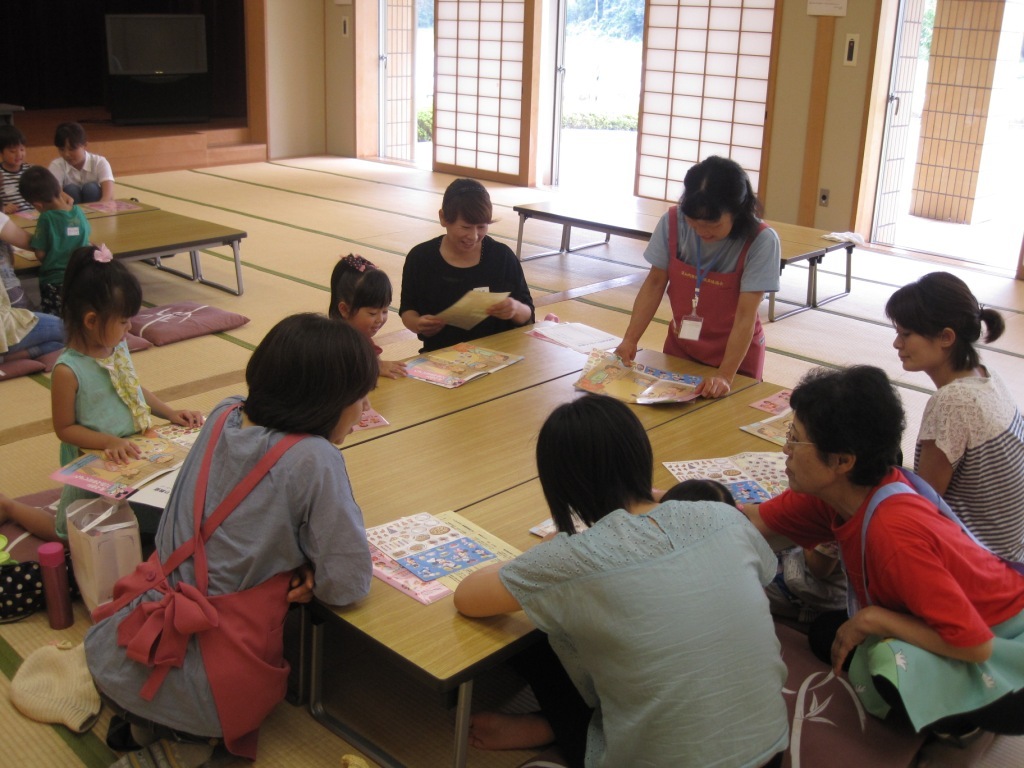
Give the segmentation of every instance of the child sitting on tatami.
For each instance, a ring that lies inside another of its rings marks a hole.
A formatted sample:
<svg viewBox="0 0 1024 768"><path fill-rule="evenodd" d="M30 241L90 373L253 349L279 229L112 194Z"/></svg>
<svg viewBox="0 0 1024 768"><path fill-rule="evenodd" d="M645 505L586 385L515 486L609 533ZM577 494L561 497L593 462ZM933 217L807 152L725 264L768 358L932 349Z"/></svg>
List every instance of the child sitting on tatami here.
<svg viewBox="0 0 1024 768"><path fill-rule="evenodd" d="M358 255L350 254L340 258L332 271L331 282L331 297L328 315L333 318L345 320L369 340L379 357L383 350L372 341L373 337L387 321L392 295L392 287L388 275L366 259ZM379 375L395 379L406 376L405 363L398 361L379 361Z"/></svg>
<svg viewBox="0 0 1024 768"><path fill-rule="evenodd" d="M66 122L59 124L55 132L54 144L60 155L49 164L49 170L57 179L62 189L76 203L114 200L114 178L110 164L104 157L87 151L88 142L83 128L78 122Z"/></svg>
<svg viewBox="0 0 1024 768"><path fill-rule="evenodd" d="M39 282L41 310L49 314L61 316L61 289L65 271L72 252L88 244L91 228L83 212L64 195L57 180L49 170L41 166L32 166L22 174L18 185L21 194L40 214L31 243L40 262Z"/></svg>

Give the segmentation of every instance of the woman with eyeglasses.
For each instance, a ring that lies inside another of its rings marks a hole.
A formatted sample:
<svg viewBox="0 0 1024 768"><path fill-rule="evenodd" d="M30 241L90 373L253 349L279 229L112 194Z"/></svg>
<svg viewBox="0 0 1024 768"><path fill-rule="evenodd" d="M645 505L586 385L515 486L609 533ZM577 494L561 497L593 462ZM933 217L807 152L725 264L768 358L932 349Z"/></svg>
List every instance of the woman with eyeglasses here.
<svg viewBox="0 0 1024 768"><path fill-rule="evenodd" d="M733 160L713 155L691 167L684 177L681 200L659 220L643 256L652 266L635 299L630 322L616 353L627 365L634 360L642 334L647 330L667 290L673 315L663 352L717 368L697 386L697 393L714 399L728 394L737 373L761 380L765 354L765 338L757 312L766 292L779 290L781 251L778 235L760 219L761 207L747 173Z"/></svg>
<svg viewBox="0 0 1024 768"><path fill-rule="evenodd" d="M848 612L822 616L811 629L812 649L839 674L846 668L865 707L875 715L908 722L915 728L958 737L978 729L1015 734L1024 733L1024 575L966 535L959 522L939 512L936 492L892 464L906 422L901 402L883 370L859 365L845 370L816 369L806 375L792 392L793 424L785 448L789 490L760 505L749 505L743 510L770 542L788 539L806 548L831 539L837 539L853 597Z"/></svg>
<svg viewBox="0 0 1024 768"><path fill-rule="evenodd" d="M893 343L905 371L923 371L937 388L925 407L914 455L914 469L940 494L974 534L996 553L1015 560L1024 560L1024 508L1017 499L1024 472L1024 420L1010 390L996 372L982 363L974 345L983 335L986 342L998 340L1005 327L1003 317L993 309L981 306L965 282L947 272L934 272L897 290L887 302L886 311L897 333Z"/></svg>

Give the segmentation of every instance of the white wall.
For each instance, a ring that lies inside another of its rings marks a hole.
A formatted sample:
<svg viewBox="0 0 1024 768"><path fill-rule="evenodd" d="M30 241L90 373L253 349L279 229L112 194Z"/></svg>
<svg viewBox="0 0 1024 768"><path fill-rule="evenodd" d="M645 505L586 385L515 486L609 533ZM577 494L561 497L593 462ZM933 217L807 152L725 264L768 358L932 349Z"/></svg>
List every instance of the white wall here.
<svg viewBox="0 0 1024 768"><path fill-rule="evenodd" d="M267 83L268 115L268 155L270 159L324 154L326 150L324 0L267 0Z"/></svg>

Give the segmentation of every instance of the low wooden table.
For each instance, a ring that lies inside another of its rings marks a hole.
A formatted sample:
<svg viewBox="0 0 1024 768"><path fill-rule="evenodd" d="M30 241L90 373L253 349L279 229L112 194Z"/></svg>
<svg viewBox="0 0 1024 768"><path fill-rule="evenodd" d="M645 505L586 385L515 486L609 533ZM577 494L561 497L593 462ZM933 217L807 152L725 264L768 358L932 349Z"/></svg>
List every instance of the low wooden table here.
<svg viewBox="0 0 1024 768"><path fill-rule="evenodd" d="M240 296L243 290L239 244L246 232L210 222L173 213L136 202L139 207L128 210L99 210L83 207L91 227L90 242L106 244L116 258L127 261L148 260L161 270ZM206 279L203 275L199 249L227 245L232 248L236 281L235 288ZM187 251L190 259L190 272L181 271L164 265L161 260ZM38 263L20 258L15 259L16 272L38 269ZM33 230L36 221L14 215L10 218L24 229Z"/></svg>
<svg viewBox="0 0 1024 768"><path fill-rule="evenodd" d="M521 261L572 252L608 243L612 235L648 241L666 208L665 202L638 198L603 205L560 200L514 206L513 210L520 216L516 252ZM781 270L788 264L806 261L808 265L808 282L805 302L781 314L775 314L776 294L770 291L768 318L770 322L823 305L849 294L852 282L852 253L856 243L849 241L828 241L821 239L828 231L765 220L779 234L781 249ZM562 231L559 249L529 256L524 259L521 254L525 222L530 218L562 225ZM826 254L842 249L846 252L845 290L825 298L818 298L817 269ZM605 233L605 239L570 248L571 229L575 227Z"/></svg>
<svg viewBox="0 0 1024 768"><path fill-rule="evenodd" d="M379 438L346 441L342 452L366 526L375 526L418 511L437 513L451 509L523 551L538 541L528 530L548 516L537 478L534 454L537 432L551 410L579 395L573 387L586 356L526 335L521 328L476 341L478 345L525 356L521 362L452 391L410 379L382 383L387 396L371 395L373 404L392 424ZM306 654L310 711L316 719L385 767L402 766L387 750L328 710L324 700L327 624L341 621L386 651L404 673L444 697L456 697L456 719L452 766L464 767L474 679L536 639L535 629L522 612L483 620L459 616L450 597L425 606L374 577L368 598L352 606L334 607L316 603L306 610L305 631L311 642ZM754 380L738 375L731 396L724 401L699 400L676 406L631 406L647 430L664 427L689 432L688 423L697 414L723 407L733 395L757 386ZM638 356L641 361L659 368L702 375L714 369L645 349ZM416 412L401 409L398 404L418 401L414 391L424 394L425 406ZM382 479L380 467L401 468L393 477ZM760 412L747 408L744 415L754 422ZM450 400L450 408L438 400Z"/></svg>

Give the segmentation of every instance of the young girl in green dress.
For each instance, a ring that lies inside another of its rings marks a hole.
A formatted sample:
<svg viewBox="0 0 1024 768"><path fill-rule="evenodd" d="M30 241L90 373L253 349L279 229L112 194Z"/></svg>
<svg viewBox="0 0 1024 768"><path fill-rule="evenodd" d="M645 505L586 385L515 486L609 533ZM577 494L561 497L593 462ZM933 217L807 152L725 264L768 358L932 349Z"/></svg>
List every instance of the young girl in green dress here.
<svg viewBox="0 0 1024 768"><path fill-rule="evenodd" d="M69 260L63 287L63 315L67 344L65 352L59 357L52 374L51 400L54 431L60 440L60 465L64 466L79 456L84 449L102 450L109 460L122 463L137 456L138 450L126 437L150 429L153 415L183 426L199 426L203 420L201 412L173 409L141 385L131 360L125 338L131 319L141 308L142 293L140 283L123 264L115 260L106 247L89 245L76 250ZM65 485L56 516L56 533L66 538L66 508L72 500L93 496L88 491Z"/></svg>

